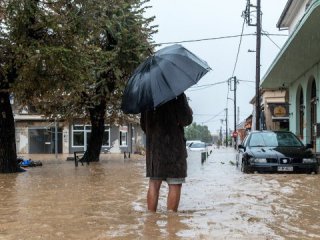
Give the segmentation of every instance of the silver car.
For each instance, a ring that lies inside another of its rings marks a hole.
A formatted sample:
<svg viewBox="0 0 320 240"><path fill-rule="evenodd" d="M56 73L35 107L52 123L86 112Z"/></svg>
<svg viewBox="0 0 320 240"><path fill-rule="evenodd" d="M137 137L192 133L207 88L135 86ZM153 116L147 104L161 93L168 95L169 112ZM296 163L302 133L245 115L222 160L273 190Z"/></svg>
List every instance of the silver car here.
<svg viewBox="0 0 320 240"><path fill-rule="evenodd" d="M189 144L188 149L191 151L198 151L203 152L207 151L207 147L205 143L203 142L193 142Z"/></svg>

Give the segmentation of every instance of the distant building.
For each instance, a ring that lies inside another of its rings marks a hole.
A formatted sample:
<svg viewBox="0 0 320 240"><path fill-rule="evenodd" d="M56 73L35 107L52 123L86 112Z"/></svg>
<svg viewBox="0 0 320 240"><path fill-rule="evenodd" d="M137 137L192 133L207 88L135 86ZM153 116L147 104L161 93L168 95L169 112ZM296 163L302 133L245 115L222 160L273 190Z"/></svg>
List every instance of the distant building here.
<svg viewBox="0 0 320 240"><path fill-rule="evenodd" d="M260 118L260 126L261 130L289 130L289 114L288 91L285 89L278 90L276 89L262 89L260 96L261 109ZM252 126L252 130L257 130L255 125L256 121L255 106L255 97L249 102L253 105L253 109L252 120L253 118Z"/></svg>
<svg viewBox="0 0 320 240"><path fill-rule="evenodd" d="M91 135L91 127L90 123L83 123L83 121L75 121L71 123L67 121L59 121L49 120L38 114L30 107L26 107L19 110L15 109L13 104L16 133L16 140L17 154L52 154L56 153L56 146L57 148L57 153L71 154L76 151L85 151ZM138 123L133 122L121 125L106 125L104 135L103 144L101 152L111 152L118 153L129 152L134 153L144 145L144 135Z"/></svg>
<svg viewBox="0 0 320 240"><path fill-rule="evenodd" d="M237 140L237 142L238 144L244 140L244 139L247 135L252 129L252 115L250 115L243 121L236 126L238 135Z"/></svg>
<svg viewBox="0 0 320 240"><path fill-rule="evenodd" d="M261 126L263 130L289 130L289 112L288 93L285 89L283 90L263 90L261 96L261 108L262 112L261 117Z"/></svg>
<svg viewBox="0 0 320 240"><path fill-rule="evenodd" d="M279 29L288 29L289 35L288 39L266 73L261 82L262 89L287 89L289 94L288 97L289 104L288 108L289 114L289 130L297 134L304 143L312 143L315 152L320 152L320 112L319 97L320 73L320 0L288 0L277 25Z"/></svg>

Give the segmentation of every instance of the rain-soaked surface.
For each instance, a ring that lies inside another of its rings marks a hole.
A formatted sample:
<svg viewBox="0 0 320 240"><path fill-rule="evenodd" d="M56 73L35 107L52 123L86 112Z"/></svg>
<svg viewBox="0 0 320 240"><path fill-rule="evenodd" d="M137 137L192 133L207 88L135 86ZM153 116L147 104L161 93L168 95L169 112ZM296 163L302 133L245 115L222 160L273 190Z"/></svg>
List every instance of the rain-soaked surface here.
<svg viewBox="0 0 320 240"><path fill-rule="evenodd" d="M166 200L167 186L163 183L157 214L146 212L146 195L148 181L145 177L145 166L143 157L137 157L126 160L120 157L115 159L106 154L101 162L75 168L72 161L44 161L42 167L29 168L26 173L0 175L0 240L66 239L70 240L87 239L98 240L107 239L272 239L320 239L320 179L319 175L297 174L242 174L234 165L234 149L215 149L205 163L201 164L200 153L189 153L189 165L187 182L183 187L179 213L166 213Z"/></svg>

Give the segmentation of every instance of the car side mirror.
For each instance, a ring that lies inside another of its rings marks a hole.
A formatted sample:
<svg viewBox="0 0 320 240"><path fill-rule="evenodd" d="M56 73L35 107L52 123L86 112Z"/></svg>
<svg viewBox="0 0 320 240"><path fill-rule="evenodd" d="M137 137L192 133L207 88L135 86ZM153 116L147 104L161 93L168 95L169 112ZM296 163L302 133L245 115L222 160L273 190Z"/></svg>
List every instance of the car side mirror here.
<svg viewBox="0 0 320 240"><path fill-rule="evenodd" d="M239 144L238 147L238 149L245 149L245 146L241 144Z"/></svg>
<svg viewBox="0 0 320 240"><path fill-rule="evenodd" d="M309 143L307 144L306 145L307 150L308 149L312 149L313 147L313 145Z"/></svg>

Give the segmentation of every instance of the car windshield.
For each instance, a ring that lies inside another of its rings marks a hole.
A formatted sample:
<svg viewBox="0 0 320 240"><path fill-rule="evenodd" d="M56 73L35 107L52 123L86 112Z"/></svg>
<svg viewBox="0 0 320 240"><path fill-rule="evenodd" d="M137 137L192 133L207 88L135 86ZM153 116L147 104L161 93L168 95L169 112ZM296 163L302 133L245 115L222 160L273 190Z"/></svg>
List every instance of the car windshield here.
<svg viewBox="0 0 320 240"><path fill-rule="evenodd" d="M191 144L190 147L193 148L204 148L205 146L205 144L203 143L195 143L195 142Z"/></svg>
<svg viewBox="0 0 320 240"><path fill-rule="evenodd" d="M260 133L252 133L249 144L250 147L298 147L303 146L303 145L295 135L289 132L262 132Z"/></svg>

